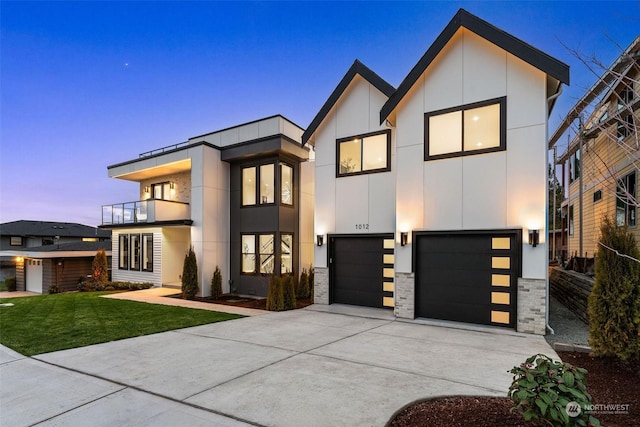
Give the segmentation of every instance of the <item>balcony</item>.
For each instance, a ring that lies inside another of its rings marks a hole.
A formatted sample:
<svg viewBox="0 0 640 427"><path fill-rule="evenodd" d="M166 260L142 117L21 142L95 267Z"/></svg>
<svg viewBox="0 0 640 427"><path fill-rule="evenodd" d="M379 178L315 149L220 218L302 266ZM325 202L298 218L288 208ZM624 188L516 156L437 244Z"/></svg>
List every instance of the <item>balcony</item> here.
<svg viewBox="0 0 640 427"><path fill-rule="evenodd" d="M129 202L102 206L102 225L148 224L161 222L182 221L190 221L190 211L189 204L180 202L156 199L149 199L149 200Z"/></svg>

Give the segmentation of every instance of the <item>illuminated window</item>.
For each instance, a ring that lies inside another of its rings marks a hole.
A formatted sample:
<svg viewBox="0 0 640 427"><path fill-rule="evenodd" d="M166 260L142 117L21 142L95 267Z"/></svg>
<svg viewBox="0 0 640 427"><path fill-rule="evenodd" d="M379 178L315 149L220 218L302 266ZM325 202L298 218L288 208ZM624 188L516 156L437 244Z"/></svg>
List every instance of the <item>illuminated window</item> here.
<svg viewBox="0 0 640 427"><path fill-rule="evenodd" d="M281 203L287 205L293 205L293 168L285 164L280 163L281 173Z"/></svg>
<svg viewBox="0 0 640 427"><path fill-rule="evenodd" d="M260 165L260 204L270 204L275 202L275 198L274 193L275 193L274 184L274 171L275 169L274 164L269 164L265 165Z"/></svg>
<svg viewBox="0 0 640 427"><path fill-rule="evenodd" d="M292 258L293 246L293 236L290 234L281 234L281 274L292 273L293 271L293 262Z"/></svg>
<svg viewBox="0 0 640 427"><path fill-rule="evenodd" d="M425 113L425 160L433 160L452 157L500 151L506 150L506 98L501 98L433 112Z"/></svg>
<svg viewBox="0 0 640 427"><path fill-rule="evenodd" d="M255 245L256 239L255 235L242 235L241 239L242 249L242 273L256 273L256 260L255 253L256 255Z"/></svg>
<svg viewBox="0 0 640 427"><path fill-rule="evenodd" d="M274 234L268 234L264 235L259 235L259 253L260 265L259 272L265 274L269 274L273 273L274 269Z"/></svg>
<svg viewBox="0 0 640 427"><path fill-rule="evenodd" d="M23 238L20 236L11 236L10 239L10 246L22 246L23 244Z"/></svg>
<svg viewBox="0 0 640 427"><path fill-rule="evenodd" d="M129 265L131 270L140 270L140 235L136 234L130 234L130 261Z"/></svg>
<svg viewBox="0 0 640 427"><path fill-rule="evenodd" d="M383 131L374 133L344 138L337 140L337 176L343 176L367 173L390 171L390 131Z"/></svg>
<svg viewBox="0 0 640 427"><path fill-rule="evenodd" d="M255 205L256 203L256 167L251 167L247 168L242 168L242 206Z"/></svg>
<svg viewBox="0 0 640 427"><path fill-rule="evenodd" d="M171 190L170 186L171 186L170 182L165 182L161 183L151 184L151 193L153 199L166 200L171 200Z"/></svg>

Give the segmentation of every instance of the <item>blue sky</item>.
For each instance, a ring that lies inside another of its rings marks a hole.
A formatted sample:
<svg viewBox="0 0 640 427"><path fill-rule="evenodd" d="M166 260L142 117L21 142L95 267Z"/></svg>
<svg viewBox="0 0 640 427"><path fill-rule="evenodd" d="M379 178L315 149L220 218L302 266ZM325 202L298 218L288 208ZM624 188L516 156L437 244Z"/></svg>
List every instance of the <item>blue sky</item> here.
<svg viewBox="0 0 640 427"><path fill-rule="evenodd" d="M461 7L571 66L571 86L565 89L550 118L551 133L562 116L596 79L564 46L595 56L608 66L626 46L640 33L640 2L430 2L70 2L1 2L0 10L0 222L22 219L78 222L98 226L102 205L135 200L139 196L136 183L107 178L106 166L135 158L139 153L184 141L189 137L279 113L303 127L307 126L353 61L357 58L396 87Z"/></svg>

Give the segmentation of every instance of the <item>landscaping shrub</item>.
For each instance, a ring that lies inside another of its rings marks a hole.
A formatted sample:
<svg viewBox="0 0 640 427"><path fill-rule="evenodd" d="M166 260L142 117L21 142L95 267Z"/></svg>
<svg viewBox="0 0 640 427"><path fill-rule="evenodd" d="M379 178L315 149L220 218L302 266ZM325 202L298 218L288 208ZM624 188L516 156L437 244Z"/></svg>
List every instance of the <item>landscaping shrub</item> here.
<svg viewBox="0 0 640 427"><path fill-rule="evenodd" d="M622 255L640 259L640 254L634 237L626 227L616 227L615 220L605 217L600 228L601 235L599 248L596 259L595 282L588 300L588 309L590 324L590 334L589 343L595 354L601 356L615 356L622 360L635 362L640 361L640 263ZM609 249L601 245L607 245Z"/></svg>
<svg viewBox="0 0 640 427"><path fill-rule="evenodd" d="M296 308L295 282L293 275L287 275L282 279L283 283L283 310L291 310Z"/></svg>
<svg viewBox="0 0 640 427"><path fill-rule="evenodd" d="M60 293L60 288L58 284L51 284L48 289L48 293L51 294L55 294Z"/></svg>
<svg viewBox="0 0 640 427"><path fill-rule="evenodd" d="M78 290L82 292L104 291L115 290L139 290L152 288L153 284L148 282L144 283L128 282L124 282L120 281L116 282L106 282L102 283L91 280L82 280L78 285Z"/></svg>
<svg viewBox="0 0 640 427"><path fill-rule="evenodd" d="M314 269L312 265L310 265L309 272L309 294L312 299L313 299L314 295Z"/></svg>
<svg viewBox="0 0 640 427"><path fill-rule="evenodd" d="M296 288L296 297L300 299L308 299L310 294L309 289L309 278L307 272L303 269L299 279L298 284Z"/></svg>
<svg viewBox="0 0 640 427"><path fill-rule="evenodd" d="M17 281L16 277L7 277L5 280L5 284L7 288L7 291L13 292L17 290Z"/></svg>
<svg viewBox="0 0 640 427"><path fill-rule="evenodd" d="M93 260L92 265L93 280L100 283L104 283L108 281L108 269L107 258L106 253L104 249L100 249L96 254Z"/></svg>
<svg viewBox="0 0 640 427"><path fill-rule="evenodd" d="M194 299L199 289L198 282L198 275L197 260L192 246L189 250L185 257L182 276L182 295L183 299Z"/></svg>
<svg viewBox="0 0 640 427"><path fill-rule="evenodd" d="M591 398L586 389L586 370L559 361L555 361L543 354L537 354L530 357L518 367L512 368L509 372L513 374L513 381L508 392L508 396L516 406L511 410L521 413L525 420L540 420L552 426L600 426L599 420L587 413L586 409L591 407ZM570 416L567 412L567 408L572 412Z"/></svg>
<svg viewBox="0 0 640 427"><path fill-rule="evenodd" d="M266 303L266 309L272 311L279 311L283 310L284 306L284 294L283 289L282 278L274 274L271 277L269 284L268 293Z"/></svg>
<svg viewBox="0 0 640 427"><path fill-rule="evenodd" d="M223 293L222 290L222 278L220 270L217 265L211 281L211 298L217 299L221 297Z"/></svg>

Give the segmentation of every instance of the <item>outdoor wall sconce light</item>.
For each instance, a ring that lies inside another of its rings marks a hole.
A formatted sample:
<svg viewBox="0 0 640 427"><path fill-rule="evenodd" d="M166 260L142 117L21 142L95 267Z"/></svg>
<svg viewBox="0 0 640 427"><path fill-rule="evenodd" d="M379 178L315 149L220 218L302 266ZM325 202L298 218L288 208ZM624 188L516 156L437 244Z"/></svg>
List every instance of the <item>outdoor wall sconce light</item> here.
<svg viewBox="0 0 640 427"><path fill-rule="evenodd" d="M173 190L175 189L175 182L170 182L170 189Z"/></svg>
<svg viewBox="0 0 640 427"><path fill-rule="evenodd" d="M529 243L532 247L536 247L538 245L539 241L539 230L535 229L530 229L529 232Z"/></svg>
<svg viewBox="0 0 640 427"><path fill-rule="evenodd" d="M144 188L144 192L146 193L150 193L150 188L149 186L145 186Z"/></svg>
<svg viewBox="0 0 640 427"><path fill-rule="evenodd" d="M317 236L317 246L321 247L323 244L323 235L319 234Z"/></svg>
<svg viewBox="0 0 640 427"><path fill-rule="evenodd" d="M406 246L408 242L408 232L401 232L400 238L400 242L401 246Z"/></svg>

